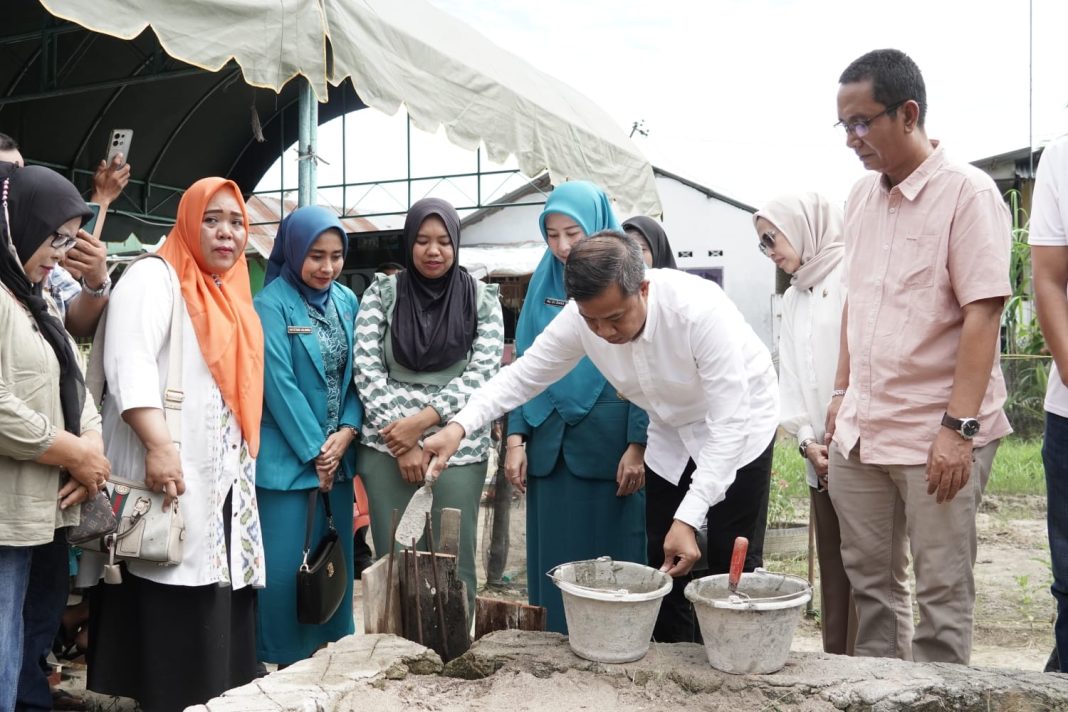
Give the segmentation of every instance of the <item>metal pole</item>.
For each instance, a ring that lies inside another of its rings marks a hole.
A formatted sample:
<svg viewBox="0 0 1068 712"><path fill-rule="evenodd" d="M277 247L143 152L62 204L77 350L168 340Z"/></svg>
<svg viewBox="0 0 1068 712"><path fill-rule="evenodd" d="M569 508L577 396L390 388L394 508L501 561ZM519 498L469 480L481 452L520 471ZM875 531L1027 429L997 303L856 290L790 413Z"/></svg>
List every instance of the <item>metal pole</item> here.
<svg viewBox="0 0 1068 712"><path fill-rule="evenodd" d="M411 153L411 123L410 116L407 116L406 123L406 149L407 171L407 207L410 208L412 204L412 176Z"/></svg>
<svg viewBox="0 0 1068 712"><path fill-rule="evenodd" d="M298 133L298 205L302 207L316 203L316 154L318 115L318 105L310 84L306 79L302 79L299 96L298 113L299 120Z"/></svg>

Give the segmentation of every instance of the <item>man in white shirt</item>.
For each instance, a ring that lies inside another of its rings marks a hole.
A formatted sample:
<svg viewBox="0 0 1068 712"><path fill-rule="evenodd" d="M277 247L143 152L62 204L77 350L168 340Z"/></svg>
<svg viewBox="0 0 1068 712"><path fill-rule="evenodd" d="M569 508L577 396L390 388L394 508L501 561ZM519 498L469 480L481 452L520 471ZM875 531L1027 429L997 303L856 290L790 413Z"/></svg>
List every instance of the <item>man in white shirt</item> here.
<svg viewBox="0 0 1068 712"><path fill-rule="evenodd" d="M746 570L761 565L773 441L779 418L779 399L775 373L769 352L716 283L673 270L645 270L639 245L623 233L604 231L581 242L572 249L565 274L565 286L571 300L521 357L483 386L445 428L424 442L425 467L436 457L431 474L439 475L465 435L524 403L569 372L586 355L622 396L644 409L650 417L645 463L650 475L647 481L647 528L650 553L663 546L663 570L677 578L675 587L662 606L654 638L666 642L699 640L691 608L681 593L700 554L694 531L709 524L709 572L726 573L735 536L746 536L751 542Z"/></svg>
<svg viewBox="0 0 1068 712"><path fill-rule="evenodd" d="M1058 139L1045 148L1037 174L1029 230L1037 311L1043 334L1054 362L1049 375L1045 401L1046 423L1042 455L1045 468L1048 500L1047 515L1053 584L1051 589L1057 602L1058 613L1054 629L1056 645L1045 670L1068 672L1068 384L1068 247L1068 135Z"/></svg>

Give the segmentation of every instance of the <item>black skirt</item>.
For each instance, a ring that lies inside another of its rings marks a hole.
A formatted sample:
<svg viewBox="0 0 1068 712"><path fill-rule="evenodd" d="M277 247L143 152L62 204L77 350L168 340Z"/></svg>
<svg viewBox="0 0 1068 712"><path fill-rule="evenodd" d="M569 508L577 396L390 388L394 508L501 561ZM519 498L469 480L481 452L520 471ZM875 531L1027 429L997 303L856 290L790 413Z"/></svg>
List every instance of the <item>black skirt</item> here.
<svg viewBox="0 0 1068 712"><path fill-rule="evenodd" d="M87 688L95 692L137 699L144 712L164 712L206 702L227 690L250 682L256 674L256 591L248 586L237 591L216 584L196 587L165 585L140 578L124 570L121 585L98 584L91 589Z"/></svg>

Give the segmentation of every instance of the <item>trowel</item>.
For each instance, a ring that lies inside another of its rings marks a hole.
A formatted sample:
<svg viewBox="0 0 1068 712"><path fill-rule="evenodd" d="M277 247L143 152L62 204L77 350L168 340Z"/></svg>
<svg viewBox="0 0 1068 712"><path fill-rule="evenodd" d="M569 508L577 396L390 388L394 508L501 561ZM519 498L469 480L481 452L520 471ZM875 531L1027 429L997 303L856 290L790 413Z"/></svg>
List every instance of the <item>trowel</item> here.
<svg viewBox="0 0 1068 712"><path fill-rule="evenodd" d="M429 463L423 485L416 490L406 507L396 528L395 541L402 546L410 546L413 540L418 540L422 537L426 522L427 515L431 510L433 503L432 480L431 473L437 457L432 457Z"/></svg>
<svg viewBox="0 0 1068 712"><path fill-rule="evenodd" d="M736 594L743 570L748 548L748 538L739 536L735 540L731 558L728 579L728 590L730 594Z"/></svg>

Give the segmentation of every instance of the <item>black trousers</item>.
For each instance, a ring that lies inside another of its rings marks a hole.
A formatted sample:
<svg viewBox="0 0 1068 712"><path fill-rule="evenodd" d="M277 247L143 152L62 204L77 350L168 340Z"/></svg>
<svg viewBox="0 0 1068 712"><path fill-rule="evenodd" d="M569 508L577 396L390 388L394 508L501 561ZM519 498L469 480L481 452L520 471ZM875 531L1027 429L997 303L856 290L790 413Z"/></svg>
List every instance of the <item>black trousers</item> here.
<svg viewBox="0 0 1068 712"><path fill-rule="evenodd" d="M707 566L703 569L675 578L673 589L663 600L652 638L659 642L703 642L692 605L684 596L684 590L689 581L702 576L728 573L735 537L748 537L749 545L744 570L751 571L763 565L763 552L774 441L774 437L762 454L736 471L736 478L727 491L724 500L709 509L707 517ZM697 464L690 458L677 485L673 485L646 466L646 522L648 562L651 567L658 568L664 563L663 542L674 520L675 513L688 490Z"/></svg>

